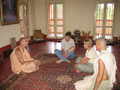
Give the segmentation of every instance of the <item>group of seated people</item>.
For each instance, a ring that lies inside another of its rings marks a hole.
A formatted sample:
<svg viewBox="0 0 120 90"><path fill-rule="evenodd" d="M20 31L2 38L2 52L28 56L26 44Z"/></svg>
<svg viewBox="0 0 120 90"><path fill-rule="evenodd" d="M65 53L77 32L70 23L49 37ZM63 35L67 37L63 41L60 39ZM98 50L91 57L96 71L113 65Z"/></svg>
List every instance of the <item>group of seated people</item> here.
<svg viewBox="0 0 120 90"><path fill-rule="evenodd" d="M100 38L95 41L96 45L96 50L94 48L91 39L84 40L84 45L83 45L86 50L86 53L84 57L79 57L77 58L75 66L74 66L77 73L81 72L89 72L93 73L92 75L88 76L87 76L82 80L79 81L75 83L74 84L76 90L112 90L114 84L116 80L116 71L117 69L115 57L112 53L106 50L107 44L106 45L106 41L104 38ZM12 71L17 74L24 73L24 72L27 73L33 72L39 69L39 65L42 63L38 60L34 60L30 55L26 49L26 48L28 45L28 40L25 38L21 38L19 42L20 42L20 45L16 47L13 51L10 56L11 60L11 63ZM61 50L55 49L55 53L60 59L55 62L58 64L59 64L63 62L71 63L71 60L73 60L75 52L75 45L74 41L71 37L71 32L67 32L65 35L64 39L61 42ZM96 51L99 51L99 56Z"/></svg>

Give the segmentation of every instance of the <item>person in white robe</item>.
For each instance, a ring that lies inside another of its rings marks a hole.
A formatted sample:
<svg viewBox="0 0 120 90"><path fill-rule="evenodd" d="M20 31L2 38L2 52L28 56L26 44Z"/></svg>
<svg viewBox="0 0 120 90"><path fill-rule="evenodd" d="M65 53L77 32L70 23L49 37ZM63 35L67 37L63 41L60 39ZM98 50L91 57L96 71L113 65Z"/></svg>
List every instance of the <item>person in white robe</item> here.
<svg viewBox="0 0 120 90"><path fill-rule="evenodd" d="M99 39L97 39L96 42L96 48L100 53L98 58L96 58L94 65L94 74L89 76L86 76L83 80L77 81L79 82L74 83L75 87L76 90L112 90L113 86L114 82L115 84L116 78L116 73L117 69L115 56L110 52L106 50L106 43L105 39L101 38Z"/></svg>

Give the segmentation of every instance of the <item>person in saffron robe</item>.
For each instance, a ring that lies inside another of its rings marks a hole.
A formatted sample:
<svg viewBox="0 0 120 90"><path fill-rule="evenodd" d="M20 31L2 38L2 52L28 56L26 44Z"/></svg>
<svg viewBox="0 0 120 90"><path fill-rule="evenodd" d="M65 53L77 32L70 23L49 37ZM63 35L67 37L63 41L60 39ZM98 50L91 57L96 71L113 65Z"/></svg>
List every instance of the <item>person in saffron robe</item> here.
<svg viewBox="0 0 120 90"><path fill-rule="evenodd" d="M23 37L22 39L21 37L20 41L19 39L20 45L16 47L13 51L10 56L11 64L12 71L16 74L20 74L21 72L30 73L35 71L39 69L39 64L40 66L41 62L37 60L35 60L31 57L29 53L26 49L26 48L28 45L28 40L27 39Z"/></svg>

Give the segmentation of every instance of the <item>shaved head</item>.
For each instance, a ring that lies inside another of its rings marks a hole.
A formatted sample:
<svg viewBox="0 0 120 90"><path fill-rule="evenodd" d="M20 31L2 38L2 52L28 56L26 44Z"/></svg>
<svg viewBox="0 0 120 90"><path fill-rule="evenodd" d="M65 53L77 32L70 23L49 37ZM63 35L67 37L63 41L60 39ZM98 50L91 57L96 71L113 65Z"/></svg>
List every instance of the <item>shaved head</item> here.
<svg viewBox="0 0 120 90"><path fill-rule="evenodd" d="M100 38L96 40L96 49L99 51L103 50L101 49L106 49L107 44L105 39L104 38Z"/></svg>
<svg viewBox="0 0 120 90"><path fill-rule="evenodd" d="M107 47L105 46L107 46L106 40L104 38L100 38L95 41L97 42L103 46Z"/></svg>

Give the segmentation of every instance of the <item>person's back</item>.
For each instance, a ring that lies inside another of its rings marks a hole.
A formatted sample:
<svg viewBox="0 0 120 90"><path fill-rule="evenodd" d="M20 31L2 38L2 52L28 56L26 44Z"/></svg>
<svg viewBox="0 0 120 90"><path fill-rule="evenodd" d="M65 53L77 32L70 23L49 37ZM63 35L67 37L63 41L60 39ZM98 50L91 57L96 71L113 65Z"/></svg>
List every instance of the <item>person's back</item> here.
<svg viewBox="0 0 120 90"><path fill-rule="evenodd" d="M95 70L95 74L94 72L96 78L94 88L96 90L102 90L103 88L107 88L104 90L111 90L113 87L113 83L115 83L116 79L116 71L117 69L115 56L110 52L106 50L106 46L107 44L105 39L104 38L100 38L96 40L96 49L100 52L99 56L96 60L94 66L95 67L97 67L93 70Z"/></svg>
<svg viewBox="0 0 120 90"><path fill-rule="evenodd" d="M108 80L110 77L108 76L111 76L113 69L114 65L116 65L115 56L110 52L106 50L102 50L104 51L101 51L101 53L99 57L97 58L103 58L100 60L104 60L105 69L104 70L103 78L104 80ZM108 69L109 70L112 70L110 71L109 72L108 74Z"/></svg>
<svg viewBox="0 0 120 90"><path fill-rule="evenodd" d="M108 74L106 68L106 66L104 70L103 72L104 72L103 76L103 80L108 80L109 79Z"/></svg>

